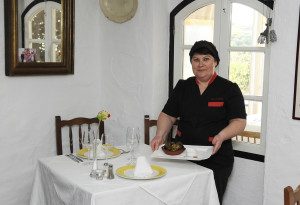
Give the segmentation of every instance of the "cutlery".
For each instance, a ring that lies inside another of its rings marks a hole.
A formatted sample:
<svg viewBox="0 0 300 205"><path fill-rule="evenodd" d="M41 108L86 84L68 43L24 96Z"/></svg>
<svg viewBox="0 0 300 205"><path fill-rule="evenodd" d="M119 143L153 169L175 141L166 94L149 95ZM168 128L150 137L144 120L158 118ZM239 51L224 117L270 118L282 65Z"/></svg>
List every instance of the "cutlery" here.
<svg viewBox="0 0 300 205"><path fill-rule="evenodd" d="M73 154L71 154L72 156L78 160L78 161L83 162L83 160L82 159L78 157Z"/></svg>
<svg viewBox="0 0 300 205"><path fill-rule="evenodd" d="M75 158L74 157L74 156L70 154L66 154L68 155L64 155L68 157L72 160L78 163L81 162Z"/></svg>
<svg viewBox="0 0 300 205"><path fill-rule="evenodd" d="M122 149L118 148L121 152L121 154L129 153L131 151L126 151Z"/></svg>

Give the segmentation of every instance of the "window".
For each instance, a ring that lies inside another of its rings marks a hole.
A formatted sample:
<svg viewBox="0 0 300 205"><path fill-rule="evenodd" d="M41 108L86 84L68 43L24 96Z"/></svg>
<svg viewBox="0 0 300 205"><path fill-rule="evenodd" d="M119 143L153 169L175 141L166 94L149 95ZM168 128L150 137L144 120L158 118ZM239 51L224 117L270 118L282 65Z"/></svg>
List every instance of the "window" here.
<svg viewBox="0 0 300 205"><path fill-rule="evenodd" d="M31 8L24 18L25 26L24 24L25 30L25 48L31 48L36 49L37 62L61 62L61 45L62 21L61 4L54 2L50 1L46 1L37 4Z"/></svg>
<svg viewBox="0 0 300 205"><path fill-rule="evenodd" d="M256 132L261 136L258 139L237 137L233 139L234 149L247 152L264 155L265 147L266 108L267 102L267 85L269 53L269 46L264 44L258 44L257 40L261 32L264 31L267 18L272 10L270 8L258 1L248 0L222 0L218 1L210 0L196 0L187 5L176 14L174 21L175 32L174 33L174 56L173 79L173 88L179 79L186 79L193 75L189 58L189 51L195 41L206 40L213 42L217 48L221 59L220 64L217 68L217 74L238 84L242 91L245 101L247 116L247 125L245 131Z"/></svg>

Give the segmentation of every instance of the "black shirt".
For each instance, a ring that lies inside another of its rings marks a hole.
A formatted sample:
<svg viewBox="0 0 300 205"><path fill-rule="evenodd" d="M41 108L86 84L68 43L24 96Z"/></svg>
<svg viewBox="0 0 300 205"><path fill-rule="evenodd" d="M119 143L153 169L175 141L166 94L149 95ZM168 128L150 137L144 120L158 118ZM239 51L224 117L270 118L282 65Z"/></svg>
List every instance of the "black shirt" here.
<svg viewBox="0 0 300 205"><path fill-rule="evenodd" d="M212 138L216 135L229 124L229 120L237 118L246 118L245 106L243 96L237 84L231 82L219 76L215 73L208 86L205 91L201 94L195 77L192 77L186 80L179 80L165 106L162 111L166 114L176 118L180 117L176 138L186 145L197 145L212 146ZM201 161L208 167L214 169L233 165L233 152L231 139L224 141L221 147L216 154L212 156L207 160Z"/></svg>

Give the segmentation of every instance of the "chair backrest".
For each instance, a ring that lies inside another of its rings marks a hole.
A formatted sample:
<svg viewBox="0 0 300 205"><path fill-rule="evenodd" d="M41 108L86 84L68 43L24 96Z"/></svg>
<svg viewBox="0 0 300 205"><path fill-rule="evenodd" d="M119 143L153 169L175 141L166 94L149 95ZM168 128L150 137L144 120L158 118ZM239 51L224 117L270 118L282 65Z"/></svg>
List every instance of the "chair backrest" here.
<svg viewBox="0 0 300 205"><path fill-rule="evenodd" d="M300 184L294 191L291 186L288 186L284 188L284 205L296 205L294 204L300 205Z"/></svg>
<svg viewBox="0 0 300 205"><path fill-rule="evenodd" d="M144 128L145 140L145 144L149 145L150 143L150 127L155 126L157 126L157 120L150 120L150 119L149 115L144 115ZM171 139L172 137L172 130L170 130L170 132L168 136L167 141ZM178 125L178 121L180 120L177 120L174 124L175 126Z"/></svg>
<svg viewBox="0 0 300 205"><path fill-rule="evenodd" d="M255 141L253 142L256 143L256 140L259 139L260 139L260 132L244 131L242 133L237 136L233 137L237 140L238 140L238 136L240 137L241 141L244 141L244 137L246 138L249 143L251 138Z"/></svg>
<svg viewBox="0 0 300 205"><path fill-rule="evenodd" d="M69 137L70 149L70 153L73 153L73 139L72 126L77 126L79 127L78 131L79 149L82 149L82 141L81 143L82 135L82 125L87 125L89 130L91 128L91 124L99 124L99 121L97 117L93 118L85 118L81 117L75 118L68 120L61 120L61 116L57 116L55 117L56 123L56 141L57 151L57 155L61 155L63 154L62 143L62 127L67 126L69 127ZM104 123L105 122L101 121L99 129L99 138L104 132Z"/></svg>

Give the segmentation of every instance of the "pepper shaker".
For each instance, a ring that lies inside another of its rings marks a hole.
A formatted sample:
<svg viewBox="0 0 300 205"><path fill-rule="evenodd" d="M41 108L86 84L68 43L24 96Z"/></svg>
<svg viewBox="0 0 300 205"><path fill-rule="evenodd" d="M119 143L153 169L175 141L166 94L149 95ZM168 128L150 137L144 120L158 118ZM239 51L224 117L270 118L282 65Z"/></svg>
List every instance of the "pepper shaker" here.
<svg viewBox="0 0 300 205"><path fill-rule="evenodd" d="M108 174L107 179L114 179L113 166L112 164L109 164L108 169Z"/></svg>

